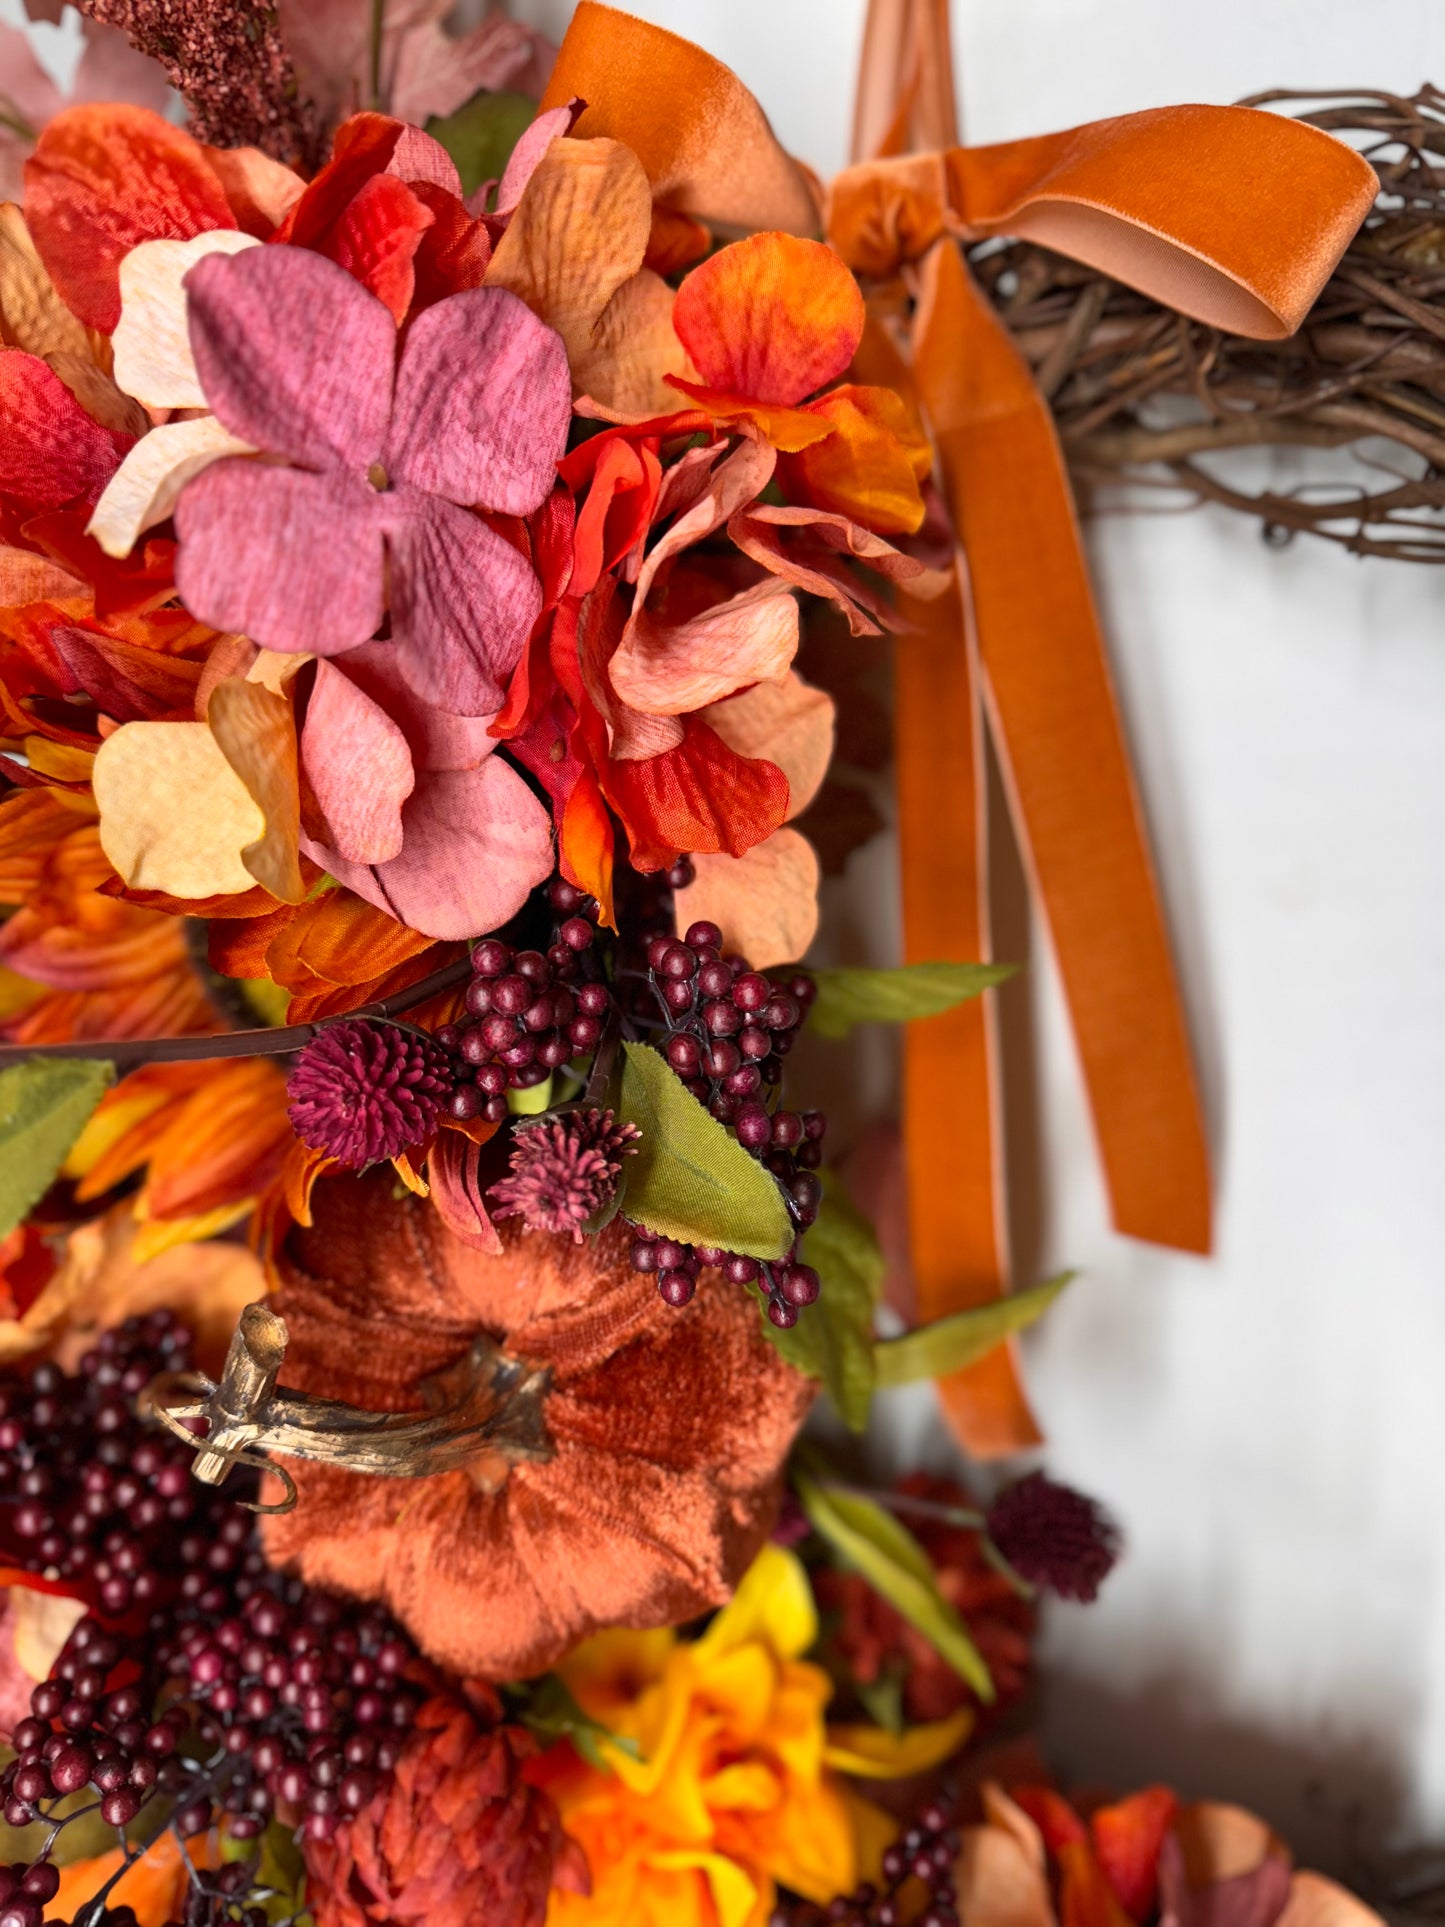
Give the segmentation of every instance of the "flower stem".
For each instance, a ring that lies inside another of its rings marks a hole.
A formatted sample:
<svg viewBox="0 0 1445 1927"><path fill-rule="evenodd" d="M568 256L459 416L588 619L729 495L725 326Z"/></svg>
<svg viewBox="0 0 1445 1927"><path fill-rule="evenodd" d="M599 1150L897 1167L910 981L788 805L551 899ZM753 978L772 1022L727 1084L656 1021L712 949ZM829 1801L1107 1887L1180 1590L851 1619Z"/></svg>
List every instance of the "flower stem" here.
<svg viewBox="0 0 1445 1927"><path fill-rule="evenodd" d="M375 111L381 111L381 78L385 0L371 0L369 42L369 79L370 107Z"/></svg>
<svg viewBox="0 0 1445 1927"><path fill-rule="evenodd" d="M199 1036L84 1041L49 1045L0 1045L0 1070L34 1059L96 1059L112 1062L122 1073L153 1062L200 1061L283 1055L299 1050L331 1024L363 1018L387 1020L466 980L471 974L470 958L462 958L384 999L360 1008L308 1023Z"/></svg>

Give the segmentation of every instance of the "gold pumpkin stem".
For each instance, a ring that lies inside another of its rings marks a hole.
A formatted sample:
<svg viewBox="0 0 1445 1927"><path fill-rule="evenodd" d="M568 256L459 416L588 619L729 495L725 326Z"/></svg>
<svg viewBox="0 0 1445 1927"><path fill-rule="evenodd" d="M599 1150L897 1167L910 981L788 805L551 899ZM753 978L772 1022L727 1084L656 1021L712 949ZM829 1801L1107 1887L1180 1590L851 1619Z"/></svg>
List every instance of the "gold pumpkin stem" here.
<svg viewBox="0 0 1445 1927"><path fill-rule="evenodd" d="M194 1451L193 1473L201 1482L219 1486L236 1465L260 1466L281 1478L287 1494L279 1504L240 1502L256 1512L281 1513L297 1505L297 1489L289 1473L268 1455L279 1454L380 1477L418 1478L464 1469L481 1491L499 1491L516 1462L544 1462L554 1455L542 1413L551 1373L507 1356L489 1337L479 1336L459 1362L422 1386L426 1412L377 1412L287 1389L277 1383L289 1337L283 1318L257 1302L243 1309L219 1383L197 1373L166 1373L152 1382L145 1395L147 1410ZM189 1429L197 1419L205 1422L204 1437Z"/></svg>

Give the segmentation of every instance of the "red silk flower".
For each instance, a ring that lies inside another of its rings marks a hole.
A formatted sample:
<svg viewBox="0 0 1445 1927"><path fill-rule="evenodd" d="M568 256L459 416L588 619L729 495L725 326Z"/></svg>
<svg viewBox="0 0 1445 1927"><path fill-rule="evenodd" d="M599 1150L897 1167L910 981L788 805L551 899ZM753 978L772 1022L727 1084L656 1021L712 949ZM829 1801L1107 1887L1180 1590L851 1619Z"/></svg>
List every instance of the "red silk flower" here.
<svg viewBox="0 0 1445 1927"><path fill-rule="evenodd" d="M446 298L415 319L399 352L393 315L340 267L320 256L282 245L204 259L187 277L191 342L204 393L225 428L280 462L233 458L216 463L188 485L177 508L177 587L197 618L276 650L335 656L376 636L389 601L392 645L408 685L428 703L464 716L495 712L541 604L540 587L527 561L470 508L524 516L537 508L551 486L570 420L570 377L562 339L505 290L474 289Z"/></svg>

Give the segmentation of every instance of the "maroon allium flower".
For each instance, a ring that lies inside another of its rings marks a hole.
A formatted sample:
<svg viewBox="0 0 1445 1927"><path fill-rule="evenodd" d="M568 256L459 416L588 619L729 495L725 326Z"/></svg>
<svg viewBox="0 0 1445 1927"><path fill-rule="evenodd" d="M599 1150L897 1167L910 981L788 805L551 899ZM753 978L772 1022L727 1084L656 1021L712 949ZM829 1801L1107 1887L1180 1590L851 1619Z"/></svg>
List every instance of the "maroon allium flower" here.
<svg viewBox="0 0 1445 1927"><path fill-rule="evenodd" d="M1091 1603L1122 1551L1120 1530L1095 1501L1036 1472L1003 1489L986 1514L986 1532L998 1550L1023 1578L1069 1599Z"/></svg>
<svg viewBox="0 0 1445 1927"><path fill-rule="evenodd" d="M511 1175L492 1186L488 1195L497 1202L496 1216L521 1215L529 1229L558 1233L569 1231L580 1245L583 1225L614 1197L621 1170L620 1157L633 1153L640 1133L634 1124L617 1124L612 1111L589 1110L553 1116L516 1133L511 1158Z"/></svg>
<svg viewBox="0 0 1445 1927"><path fill-rule="evenodd" d="M454 1086L447 1055L428 1039L390 1024L359 1020L329 1024L302 1051L288 1081L290 1123L303 1142L349 1166L359 1168L394 1156L428 1138Z"/></svg>

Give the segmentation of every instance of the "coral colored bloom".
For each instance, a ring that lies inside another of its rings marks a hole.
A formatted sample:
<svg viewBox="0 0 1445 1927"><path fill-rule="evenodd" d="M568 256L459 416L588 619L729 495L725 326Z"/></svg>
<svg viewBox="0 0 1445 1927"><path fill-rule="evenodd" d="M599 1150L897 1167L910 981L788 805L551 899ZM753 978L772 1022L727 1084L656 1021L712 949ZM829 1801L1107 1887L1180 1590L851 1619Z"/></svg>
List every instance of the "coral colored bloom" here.
<svg viewBox="0 0 1445 1927"><path fill-rule="evenodd" d="M743 429L771 443L785 458L779 477L804 503L840 514L881 535L914 533L926 513L919 485L932 465L928 445L911 409L891 390L853 384L819 394L848 369L863 337L866 310L857 283L838 253L820 242L764 232L725 247L686 276L673 305L673 326L699 372L697 384L669 374L665 379L721 424Z"/></svg>
<svg viewBox="0 0 1445 1927"><path fill-rule="evenodd" d="M761 1551L734 1598L700 1638L689 1642L671 1633L604 1632L571 1654L557 1670L586 1712L630 1747L602 1743L605 1768L591 1766L561 1747L535 1769L557 1800L565 1826L587 1855L594 1882L590 1896L554 1895L550 1927L767 1927L779 1885L823 1905L877 1871L874 1859L893 1831L885 1818L845 1787L839 1770L890 1777L923 1770L952 1754L968 1729L967 1717L898 1737L873 1732L874 1758L865 1762L848 1744L834 1745L824 1719L832 1688L827 1674L802 1658L817 1636L817 1620L805 1572L794 1556L773 1545Z"/></svg>
<svg viewBox="0 0 1445 1927"><path fill-rule="evenodd" d="M277 650L334 656L374 637L389 606L391 647L410 686L425 700L458 714L495 712L542 601L529 563L471 509L526 516L547 496L570 419L570 382L563 343L512 295L477 288L436 303L414 322L398 355L394 317L342 269L302 248L270 247L203 259L187 276L192 349L206 397L224 428L282 463L232 458L216 463L186 486L177 509L179 589L188 607L203 620Z"/></svg>
<svg viewBox="0 0 1445 1927"><path fill-rule="evenodd" d="M451 1700L433 1699L420 1709L398 1763L369 1805L325 1841L308 1838L303 1845L308 1877L307 1901L319 1927L365 1927L376 1921L395 1927L503 1927L542 1927L553 1880L585 1886L585 1870L575 1846L564 1837L553 1801L522 1778L522 1765L536 1750L536 1741L522 1728L502 1724L502 1702L484 1687L471 1688L472 1708Z"/></svg>

